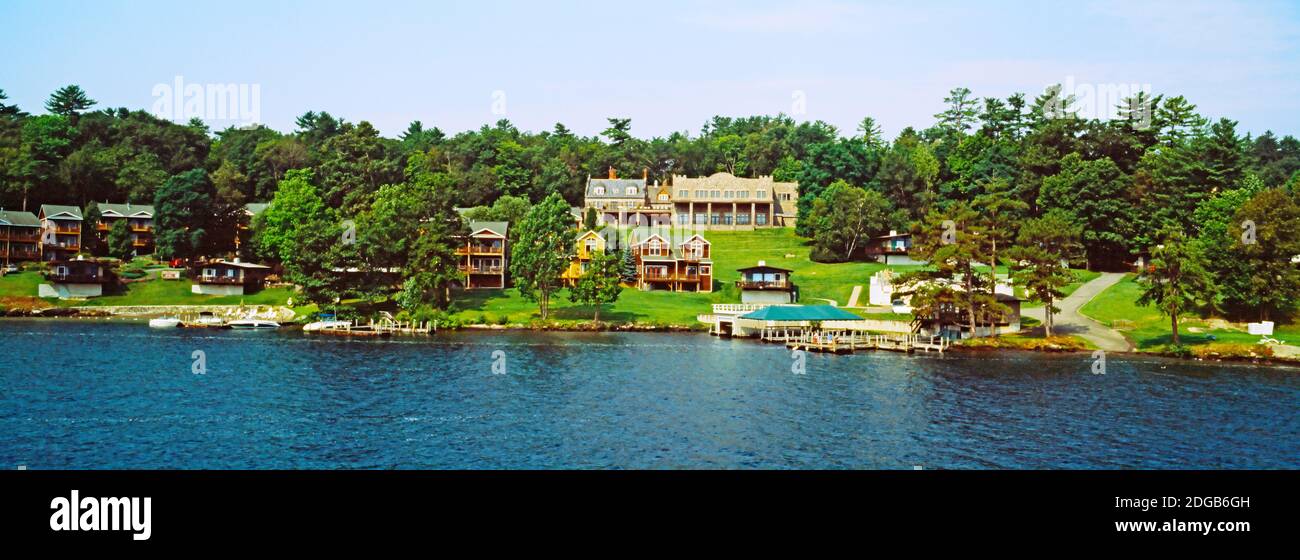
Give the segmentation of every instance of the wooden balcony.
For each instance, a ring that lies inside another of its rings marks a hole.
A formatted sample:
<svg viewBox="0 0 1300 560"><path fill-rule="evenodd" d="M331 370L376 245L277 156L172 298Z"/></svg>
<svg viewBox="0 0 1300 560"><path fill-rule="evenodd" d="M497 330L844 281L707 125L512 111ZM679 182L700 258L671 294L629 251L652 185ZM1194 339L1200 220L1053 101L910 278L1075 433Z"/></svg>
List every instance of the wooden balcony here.
<svg viewBox="0 0 1300 560"><path fill-rule="evenodd" d="M0 242L9 241L14 242L37 243L39 240L39 235L35 234L23 234L11 233L0 231Z"/></svg>
<svg viewBox="0 0 1300 560"><path fill-rule="evenodd" d="M241 285L245 283L245 279L238 277L211 275L206 276L200 276L198 281L202 284L227 285Z"/></svg>
<svg viewBox="0 0 1300 560"><path fill-rule="evenodd" d="M148 233L153 231L153 227L148 225L133 225L129 227L132 232L141 233Z"/></svg>
<svg viewBox="0 0 1300 560"><path fill-rule="evenodd" d="M673 274L647 274L643 275L643 280L649 282L677 281L682 282L698 282L700 279L700 275L683 273L679 274Z"/></svg>
<svg viewBox="0 0 1300 560"><path fill-rule="evenodd" d="M472 266L462 265L457 268L463 273L472 274L485 274L498 275L504 273L504 267L500 266Z"/></svg>
<svg viewBox="0 0 1300 560"><path fill-rule="evenodd" d="M39 258L40 253L37 249L8 248L0 244L0 258L23 259L28 259L35 260Z"/></svg>
<svg viewBox="0 0 1300 560"><path fill-rule="evenodd" d="M504 246L474 245L473 246L463 247L458 247L455 254L462 255L502 255L504 252Z"/></svg>
<svg viewBox="0 0 1300 560"><path fill-rule="evenodd" d="M61 234L80 235L81 231L80 226L58 226L56 225L53 229L56 234Z"/></svg>
<svg viewBox="0 0 1300 560"><path fill-rule="evenodd" d="M107 279L102 275L94 273L70 273L60 274L53 272L45 272L44 277L48 280L53 282L68 283L106 283Z"/></svg>
<svg viewBox="0 0 1300 560"><path fill-rule="evenodd" d="M148 247L150 244L149 240L145 239L136 239L138 240L133 240L132 245L135 247Z"/></svg>

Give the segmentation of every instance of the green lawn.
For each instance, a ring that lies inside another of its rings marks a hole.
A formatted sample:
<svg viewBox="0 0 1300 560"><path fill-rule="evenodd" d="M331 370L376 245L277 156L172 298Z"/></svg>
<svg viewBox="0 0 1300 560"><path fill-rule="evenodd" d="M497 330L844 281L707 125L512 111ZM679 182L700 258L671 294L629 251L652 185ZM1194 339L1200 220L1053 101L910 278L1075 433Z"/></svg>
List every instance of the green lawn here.
<svg viewBox="0 0 1300 560"><path fill-rule="evenodd" d="M1128 275L1125 279L1098 295L1079 310L1083 314L1119 330L1140 350L1162 350L1172 342L1170 318L1161 314L1155 307L1142 307L1135 304L1141 292L1141 287L1136 281L1134 275ZM1203 319L1195 316L1185 316L1180 319L1180 341L1188 346L1209 343L1212 335L1217 342L1254 344L1261 337L1249 334L1243 329L1225 328L1222 322ZM1289 344L1300 343L1300 325L1277 325L1273 337Z"/></svg>
<svg viewBox="0 0 1300 560"><path fill-rule="evenodd" d="M239 296L217 296L192 294L191 289L192 283L189 279L175 280L159 280L157 270L149 274L154 279L144 282L134 282L122 286L120 292L83 300L67 300L45 299L49 304L61 307L82 306L182 305L284 305L294 294L290 288L267 288L256 293ZM38 292L37 286L45 281L38 271L24 271L0 277L0 296L35 298Z"/></svg>

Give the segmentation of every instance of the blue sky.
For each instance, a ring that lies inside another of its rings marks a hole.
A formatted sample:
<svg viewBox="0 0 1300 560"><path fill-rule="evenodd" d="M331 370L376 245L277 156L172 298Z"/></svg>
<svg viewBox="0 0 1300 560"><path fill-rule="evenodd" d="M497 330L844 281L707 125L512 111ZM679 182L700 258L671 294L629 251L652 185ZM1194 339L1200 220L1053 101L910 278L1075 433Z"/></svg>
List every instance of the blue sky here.
<svg viewBox="0 0 1300 560"><path fill-rule="evenodd" d="M259 84L261 121L280 130L292 130L294 117L308 110L325 110L353 121L367 120L392 137L414 119L455 133L506 117L525 130L549 129L558 121L584 135L600 132L609 116L631 117L634 134L645 137L680 130L695 134L709 117L802 112L797 119L823 119L851 133L862 116L876 116L890 137L906 126L928 126L950 87L965 86L981 97L1040 92L1048 84L1148 84L1155 93L1184 94L1208 116L1238 119L1242 131L1300 135L1300 3L1256 1L909 2L887 3L816 0L801 2L566 2L554 7L541 2L263 2L41 1L0 0L0 85L23 109L39 113L46 96L59 86L77 82L104 106L150 109L155 84L173 82ZM504 92L504 116L494 113L494 92Z"/></svg>

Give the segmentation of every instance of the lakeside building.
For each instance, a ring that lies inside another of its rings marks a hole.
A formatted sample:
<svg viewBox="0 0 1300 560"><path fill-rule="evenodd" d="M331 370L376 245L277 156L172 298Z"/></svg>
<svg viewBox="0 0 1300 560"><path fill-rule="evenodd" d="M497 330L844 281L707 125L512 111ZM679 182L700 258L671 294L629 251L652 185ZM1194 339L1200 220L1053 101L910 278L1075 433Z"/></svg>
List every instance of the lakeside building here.
<svg viewBox="0 0 1300 560"><path fill-rule="evenodd" d="M565 285L570 286L575 285L577 281L587 270L594 255L603 254L606 249L606 239L601 235L593 230L589 230L578 234L575 240L575 249L574 254L567 269L562 273L561 278Z"/></svg>
<svg viewBox="0 0 1300 560"><path fill-rule="evenodd" d="M128 202L124 204L95 203L100 215L100 221L94 225L97 237L103 241L115 223L123 220L127 222L132 242L132 246L136 255L154 253L154 208L150 205L139 205Z"/></svg>
<svg viewBox="0 0 1300 560"><path fill-rule="evenodd" d="M675 247L666 239L657 233L631 245L636 264L637 278L637 288L643 290L660 290L702 292L712 292L712 273L711 244L701 235L693 235Z"/></svg>
<svg viewBox="0 0 1300 560"><path fill-rule="evenodd" d="M456 255L462 259L458 269L464 276L463 285L464 289L500 289L506 287L508 264L508 222L488 222L470 221L469 226L470 233L465 239L465 244L456 249Z"/></svg>
<svg viewBox="0 0 1300 560"><path fill-rule="evenodd" d="M53 205L41 205L38 216L41 226L41 237L39 245L42 260L49 261L69 260L81 250L81 230L83 218L81 210L73 206Z"/></svg>
<svg viewBox="0 0 1300 560"><path fill-rule="evenodd" d="M770 176L755 178L739 178L729 173L719 172L707 177L691 178L681 175L673 175L671 185L675 222L679 226L691 226L697 229L732 230L747 230L770 227L792 227L797 221L798 184L791 182L777 182Z"/></svg>
<svg viewBox="0 0 1300 560"><path fill-rule="evenodd" d="M872 238L865 249L867 256L879 258L882 263L888 265L925 265L925 262L914 260L909 257L909 251L912 246L912 235L907 232L899 232L892 229L889 234Z"/></svg>
<svg viewBox="0 0 1300 560"><path fill-rule="evenodd" d="M588 178L584 199L583 213L589 208L594 209L599 213L598 220L602 223L619 226L647 226L670 225L672 221L671 196L665 187L655 184L647 188L648 170L643 170L643 179L619 179L615 170L611 167L606 178Z"/></svg>
<svg viewBox="0 0 1300 560"><path fill-rule="evenodd" d="M94 297L103 295L103 286L114 282L115 278L108 263L92 259L78 258L65 260L59 259L49 261L47 270L43 275L50 284L39 284L38 289L38 297L65 299Z"/></svg>
<svg viewBox="0 0 1300 560"><path fill-rule="evenodd" d="M7 265L11 262L18 261L34 261L40 259L40 245L41 223L37 216L29 212L0 210L0 263Z"/></svg>
<svg viewBox="0 0 1300 560"><path fill-rule="evenodd" d="M238 258L231 261L216 260L202 263L194 267L193 277L195 281L191 288L192 293L206 295L243 295L257 291L261 288L270 269L268 266L241 262Z"/></svg>
<svg viewBox="0 0 1300 560"><path fill-rule="evenodd" d="M970 332L968 313L964 307L944 306L929 317L917 317L917 325L922 331L950 339L980 337L1019 332L1021 328L1021 299L1016 296L1010 280L1004 275L999 277L992 291L998 303L1006 307L1006 312L991 313L995 316L991 324L977 325L975 332ZM895 313L912 313L911 296L923 285L915 281L901 285L897 283L897 274L889 270L882 270L871 276L868 299L871 306L889 306ZM947 284L954 290L963 291L961 284L955 281ZM983 319L984 324L991 322Z"/></svg>
<svg viewBox="0 0 1300 560"><path fill-rule="evenodd" d="M741 293L741 302L747 304L756 303L779 304L789 304L797 302L797 287L791 280L792 270L776 267L768 266L765 261L759 260L756 266L737 269L741 274L741 279L735 282Z"/></svg>

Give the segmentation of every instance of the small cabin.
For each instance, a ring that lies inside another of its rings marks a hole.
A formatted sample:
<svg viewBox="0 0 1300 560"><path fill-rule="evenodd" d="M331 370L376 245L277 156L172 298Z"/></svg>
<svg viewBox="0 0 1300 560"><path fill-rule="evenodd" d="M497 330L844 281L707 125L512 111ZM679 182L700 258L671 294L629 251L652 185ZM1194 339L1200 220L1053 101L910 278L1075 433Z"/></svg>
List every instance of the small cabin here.
<svg viewBox="0 0 1300 560"><path fill-rule="evenodd" d="M912 235L907 232L899 232L892 229L889 234L872 238L866 249L868 255L879 257L884 264L908 265L913 264L926 264L909 258L909 251L912 246Z"/></svg>
<svg viewBox="0 0 1300 560"><path fill-rule="evenodd" d="M193 275L195 282L191 288L192 293L206 295L241 295L254 292L261 288L271 268L267 266L236 261L211 261L195 266Z"/></svg>
<svg viewBox="0 0 1300 560"><path fill-rule="evenodd" d="M759 303L784 304L795 303L797 299L797 288L791 280L793 270L765 265L765 261L758 261L758 265L739 269L742 278L736 283L741 293L741 303Z"/></svg>
<svg viewBox="0 0 1300 560"><path fill-rule="evenodd" d="M48 262L44 275L49 284L41 284L38 288L38 297L65 299L95 297L103 295L103 285L115 282L115 278L108 263L89 259L78 258L69 260L57 260Z"/></svg>

